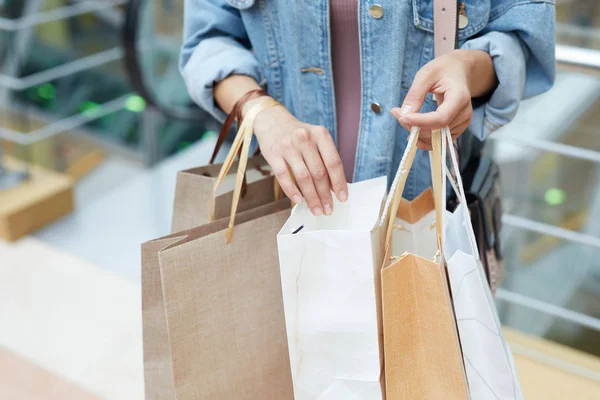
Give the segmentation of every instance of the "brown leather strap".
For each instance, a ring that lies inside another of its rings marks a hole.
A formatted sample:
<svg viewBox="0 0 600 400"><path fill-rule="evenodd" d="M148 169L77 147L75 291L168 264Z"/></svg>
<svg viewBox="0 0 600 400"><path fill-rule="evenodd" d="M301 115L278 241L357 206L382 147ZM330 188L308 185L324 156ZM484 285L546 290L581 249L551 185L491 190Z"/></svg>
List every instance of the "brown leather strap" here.
<svg viewBox="0 0 600 400"><path fill-rule="evenodd" d="M269 95L262 89L256 89L248 92L238 100L229 114L226 119L219 133L217 141L215 147L209 163L213 164L220 149L225 141L227 135L233 124L234 120L238 120L238 126L241 126L242 120L242 113L244 105L255 95L260 96L265 96Z"/></svg>
<svg viewBox="0 0 600 400"><path fill-rule="evenodd" d="M243 108L247 101L251 99L254 95L261 96L267 96L267 93L261 89L256 89L248 92L238 100L224 122L217 139L209 164L213 164L219 151L222 146L233 123L237 119L238 123L238 127L240 127L242 123L242 114ZM247 189L247 180L245 174L244 176L241 189L241 197L245 196ZM257 148L254 155L258 155L261 151ZM241 147L238 153L238 158L240 157Z"/></svg>

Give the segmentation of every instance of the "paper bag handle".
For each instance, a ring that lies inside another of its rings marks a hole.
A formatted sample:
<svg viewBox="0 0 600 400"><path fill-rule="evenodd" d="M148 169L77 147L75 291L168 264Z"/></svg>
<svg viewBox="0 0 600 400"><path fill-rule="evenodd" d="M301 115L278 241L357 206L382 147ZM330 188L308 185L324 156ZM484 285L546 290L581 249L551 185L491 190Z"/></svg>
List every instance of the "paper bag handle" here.
<svg viewBox="0 0 600 400"><path fill-rule="evenodd" d="M412 127L406 148L401 160L393 182L391 186L380 222L382 226L387 224L385 242L385 246L386 252L389 247L391 242L391 238L394 227L395 220L408 176L410 170L414 162L417 149L417 143L420 132L420 127Z"/></svg>
<svg viewBox="0 0 600 400"><path fill-rule="evenodd" d="M420 131L420 127L413 127L410 133L407 145L388 195L382 216L380 220L380 226L387 224L385 242L385 246L386 254L391 244L391 240L396 218L409 172L414 162L417 149L417 143ZM440 131L434 131L432 134L432 145L434 149L432 153L433 162L432 163L433 172L432 176L436 213L436 225L438 248L441 254L442 250L443 226L443 205L445 202L445 196L441 176L443 172L441 150L442 152L442 140Z"/></svg>
<svg viewBox="0 0 600 400"><path fill-rule="evenodd" d="M468 208L468 204L461 175L458 161L451 134L450 129L444 128L442 131L442 160L446 160L446 148L449 149L452 168L456 173L456 183L450 171L447 167L446 163L443 164L444 169L443 178L448 178L456 195L459 200L459 207L463 207L463 216L466 227L473 256L478 260L480 260L478 248L470 216L470 212ZM446 191L446 179L443 179L442 184L444 194ZM443 208L446 209L446 198L444 195L443 200ZM445 227L445 216L443 216L443 223Z"/></svg>
<svg viewBox="0 0 600 400"><path fill-rule="evenodd" d="M281 104L271 97L266 97L250 109L241 124L223 164L215 183L213 191L213 204L216 197L217 189L231 169L236 156L239 152L239 158L238 167L232 201L230 219L226 236L227 244L231 242L236 214L246 170L253 133L254 120L258 114L266 109ZM210 216L211 222L214 218L214 209L210 209Z"/></svg>
<svg viewBox="0 0 600 400"><path fill-rule="evenodd" d="M432 184L434 193L434 197L436 216L436 225L437 241L440 257L440 262L442 262L443 254L444 217L445 211L446 195L444 174L445 168L445 148L443 148L442 139L442 132L439 130L432 130L431 140L432 140L432 150L431 154L432 162Z"/></svg>

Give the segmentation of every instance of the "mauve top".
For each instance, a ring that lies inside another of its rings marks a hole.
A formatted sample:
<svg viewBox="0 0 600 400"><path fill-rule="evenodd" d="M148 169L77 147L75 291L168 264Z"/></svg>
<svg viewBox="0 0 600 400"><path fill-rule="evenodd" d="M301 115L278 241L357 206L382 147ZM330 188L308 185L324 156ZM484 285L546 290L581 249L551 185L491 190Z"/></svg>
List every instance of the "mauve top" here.
<svg viewBox="0 0 600 400"><path fill-rule="evenodd" d="M343 164L347 180L352 183L360 121L361 103L361 73L358 22L358 0L330 0L330 13L332 60L338 139L338 148Z"/></svg>

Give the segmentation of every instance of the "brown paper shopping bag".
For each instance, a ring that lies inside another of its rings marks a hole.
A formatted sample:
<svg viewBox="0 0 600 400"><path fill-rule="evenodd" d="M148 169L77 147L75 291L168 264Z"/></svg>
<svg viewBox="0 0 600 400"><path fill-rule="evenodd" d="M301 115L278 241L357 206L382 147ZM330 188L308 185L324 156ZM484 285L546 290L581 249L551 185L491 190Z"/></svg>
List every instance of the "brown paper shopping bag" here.
<svg viewBox="0 0 600 400"><path fill-rule="evenodd" d="M276 244L276 234L289 216L289 201L281 200L238 214L234 237L229 245L226 241L228 218L144 244L147 253L153 250L158 263L156 270L160 274L159 285L145 285L143 293L146 297L162 298L164 321L162 332L156 329L147 330L147 317L144 318L144 344L146 388L147 399L293 399Z"/></svg>
<svg viewBox="0 0 600 400"><path fill-rule="evenodd" d="M179 237L173 236L155 240L142 244L142 315L145 391L147 400L175 399L174 383L171 353L162 286L158 256L160 250L179 241Z"/></svg>
<svg viewBox="0 0 600 400"><path fill-rule="evenodd" d="M405 155L402 160L382 218L388 218L386 238L386 254L382 272L382 303L386 392L387 400L448 399L465 400L469 398L469 394L446 272L440 257L438 262L413 253L406 252L398 257L393 257L392 235L395 228L401 228L396 223L396 217L400 215L409 216L412 220L427 215L425 207L432 207L432 202L427 200L426 195L415 200L414 206L400 199L414 158L419 131L416 127L411 134ZM441 242L441 194L441 157L434 152L434 178L435 205L435 227L438 235L418 235L415 240L433 240L423 247L414 242L410 248L420 252L432 247L439 249ZM409 209L399 213L400 204Z"/></svg>
<svg viewBox="0 0 600 400"><path fill-rule="evenodd" d="M176 232L202 225L216 219L226 216L232 201L232 192L236 179L232 176L224 177L220 183L218 192L213 193L213 189L223 165L215 165L214 163L235 119L238 119L238 127L241 127L242 120L240 107L244 102L238 102L226 119L219 133L213 153L207 166L180 171L177 175L171 231ZM264 157L259 156L258 148L254 157L248 159L242 187L241 198L237 210L241 212L283 197L283 193L277 182L272 179L267 179L273 174ZM238 170L237 163L235 163L227 169Z"/></svg>
<svg viewBox="0 0 600 400"><path fill-rule="evenodd" d="M144 313L144 336L146 392L147 399L199 399L293 399L276 243L276 236L291 212L289 200L281 200L237 213L243 177L248 160L249 139L252 132L243 124L216 181L217 186L221 183L231 167L236 153L242 148L232 200L230 217L143 244L144 257L143 276L145 299L154 299L153 304L144 303L146 309L155 306L153 329L147 329L152 320ZM162 318L156 309L161 307L162 302ZM156 328L163 321L163 329Z"/></svg>
<svg viewBox="0 0 600 400"><path fill-rule="evenodd" d="M193 229L180 232L142 244L142 304L144 344L144 370L147 399L174 399L174 383L171 350L168 340L169 336L165 311L165 306L162 281L159 264L158 253L163 250L193 235L197 236L208 231L205 225ZM239 218L243 221L265 215L270 212L281 208L286 202L274 206L263 208L254 212L240 213ZM248 185L251 192L261 188L267 191L271 191L273 186L272 177L263 183L252 183ZM220 196L214 201L218 208L231 207L231 194L226 196ZM222 227L226 219L222 219L219 223L215 222L213 227Z"/></svg>
<svg viewBox="0 0 600 400"><path fill-rule="evenodd" d="M229 175L224 180L215 196L213 196L213 190L222 164L211 164L206 166L199 167L181 171L177 173L171 232L177 232L206 224L210 221L211 208L213 209L215 219L223 218L229 213L235 181L235 175ZM270 170L263 157L257 156L248 159L247 176L248 184L241 198L238 210L242 212L275 200L274 187L275 182ZM232 167L233 172L237 170L237 162Z"/></svg>

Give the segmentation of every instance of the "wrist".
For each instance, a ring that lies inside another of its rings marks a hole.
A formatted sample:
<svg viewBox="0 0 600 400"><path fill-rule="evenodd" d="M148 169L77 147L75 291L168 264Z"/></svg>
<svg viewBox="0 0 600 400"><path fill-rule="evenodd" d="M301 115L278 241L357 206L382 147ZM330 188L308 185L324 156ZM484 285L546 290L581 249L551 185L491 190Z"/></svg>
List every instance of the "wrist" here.
<svg viewBox="0 0 600 400"><path fill-rule="evenodd" d="M498 84L492 57L487 52L480 50L460 50L465 67L465 72L467 76L468 87L472 97L476 98L484 96L488 94L494 90Z"/></svg>
<svg viewBox="0 0 600 400"><path fill-rule="evenodd" d="M244 118L247 114L249 110L253 108L253 106L254 106L262 101L266 98L267 98L271 97L266 95L257 93L257 94L252 95L243 105L241 111L241 117Z"/></svg>

